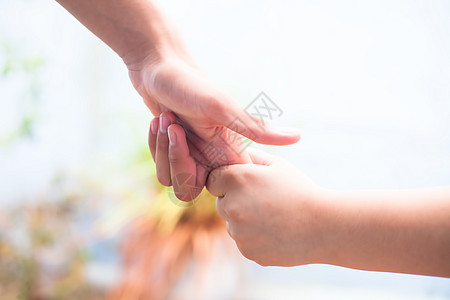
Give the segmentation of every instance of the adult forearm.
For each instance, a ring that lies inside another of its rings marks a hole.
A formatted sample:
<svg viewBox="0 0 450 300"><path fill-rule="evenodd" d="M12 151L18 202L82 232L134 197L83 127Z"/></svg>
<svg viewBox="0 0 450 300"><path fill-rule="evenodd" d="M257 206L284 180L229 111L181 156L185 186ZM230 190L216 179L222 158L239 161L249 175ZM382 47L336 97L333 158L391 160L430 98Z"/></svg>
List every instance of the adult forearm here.
<svg viewBox="0 0 450 300"><path fill-rule="evenodd" d="M145 60L157 60L177 48L176 43L173 38L173 31L166 20L152 2L148 0L56 0L84 25L114 50L124 61L129 66L140 63Z"/></svg>
<svg viewBox="0 0 450 300"><path fill-rule="evenodd" d="M365 191L343 192L330 192L327 222L331 222L329 236L329 251L325 262L348 267L369 270L399 272L450 277L450 187L419 190L401 191Z"/></svg>

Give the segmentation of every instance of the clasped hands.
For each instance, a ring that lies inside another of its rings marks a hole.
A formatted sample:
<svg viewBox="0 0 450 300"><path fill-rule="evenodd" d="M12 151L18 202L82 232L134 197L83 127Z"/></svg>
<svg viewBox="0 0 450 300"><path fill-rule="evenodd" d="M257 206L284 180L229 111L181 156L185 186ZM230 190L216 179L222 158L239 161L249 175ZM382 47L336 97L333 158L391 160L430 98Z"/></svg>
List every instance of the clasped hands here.
<svg viewBox="0 0 450 300"><path fill-rule="evenodd" d="M152 156L156 163L158 180L165 186L173 185L175 194L180 200L189 201L196 197L205 185L211 194L217 196L216 205L219 215L226 220L228 233L235 241L242 255L263 265L274 265L291 266L315 261L312 255L318 255L317 251L310 251L310 243L305 238L316 238L304 233L303 239L299 239L299 227L306 233L311 233L309 220L304 218L299 212L313 209L312 204L320 195L322 190L299 171L285 161L254 149L243 150L239 156L233 149L235 145L226 142L226 138L213 137L209 144L181 126L177 117L172 112L165 112L151 121L149 133L149 145ZM212 157L218 150L235 163L218 166L216 161L212 161ZM202 151L206 148L213 147L213 151ZM218 134L226 134L227 129Z"/></svg>
<svg viewBox="0 0 450 300"><path fill-rule="evenodd" d="M292 218L305 222L300 216L294 216L296 209L291 202L295 197L289 187L300 185L292 180L304 175L289 166L293 174L288 174L281 161L265 154L248 151L239 151L237 143L231 143L228 137L233 133L250 138L259 143L275 145L286 145L295 143L300 139L300 135L293 131L278 130L269 126L262 126L241 109L239 105L227 96L189 59L181 59L179 54L168 58L153 60L146 60L136 65L128 65L129 73L132 83L156 118L150 122L149 145L156 167L158 180L165 186L173 185L175 194L180 199L187 201L194 199L201 191L205 185L211 193L217 197L217 211L227 222L227 229L243 255L263 265L297 265L306 262L297 245L301 240L295 237L296 231L289 223ZM287 246L284 251L276 249L281 238ZM305 180L305 186L309 186L310 182ZM293 238L298 242L292 243Z"/></svg>

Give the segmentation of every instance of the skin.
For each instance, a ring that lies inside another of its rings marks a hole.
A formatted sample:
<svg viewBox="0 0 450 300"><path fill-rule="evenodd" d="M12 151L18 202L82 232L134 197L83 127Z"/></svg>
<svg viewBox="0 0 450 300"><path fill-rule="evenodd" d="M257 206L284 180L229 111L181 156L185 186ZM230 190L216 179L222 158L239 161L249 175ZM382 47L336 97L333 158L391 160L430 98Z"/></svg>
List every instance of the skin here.
<svg viewBox="0 0 450 300"><path fill-rule="evenodd" d="M450 277L450 187L411 190L361 191L337 191L324 189L313 182L301 172L284 160L253 149L249 153L252 163L219 167L210 173L207 184L208 191L218 197L216 204L219 215L227 221L227 230L244 256L264 266L292 266L316 263L330 264L358 269ZM183 128L178 123L168 126L168 143L163 154L168 156L168 164L160 167L170 168L172 173L194 172L194 160L190 154ZM156 142L150 145L153 155L157 155L160 148Z"/></svg>
<svg viewBox="0 0 450 300"><path fill-rule="evenodd" d="M248 154L244 151L236 151L238 147L237 142L227 147L219 137L229 136L231 129L259 143L278 145L285 145L297 142L301 136L296 132L285 132L261 124L244 112L238 104L230 98L199 69L178 34L166 17L157 8L151 0L57 0L58 2L121 57L127 67L132 84L154 116L158 116L164 112L172 112L176 122L183 125L189 137L189 145L198 155L196 159L199 166L199 177L193 179L197 185L205 185L206 173L214 166L249 162ZM211 141L215 149L225 151L225 159L218 161L204 153L205 148ZM161 168L157 175L163 185L171 186L173 177L167 174ZM157 165L165 164L168 159L161 156L155 158ZM236 123L238 117L242 122Z"/></svg>

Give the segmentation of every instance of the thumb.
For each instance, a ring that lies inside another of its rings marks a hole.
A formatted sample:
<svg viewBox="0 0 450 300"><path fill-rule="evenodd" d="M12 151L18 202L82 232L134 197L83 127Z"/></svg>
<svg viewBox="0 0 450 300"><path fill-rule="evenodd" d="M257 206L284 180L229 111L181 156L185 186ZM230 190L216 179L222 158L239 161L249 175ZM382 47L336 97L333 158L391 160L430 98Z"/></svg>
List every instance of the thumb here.
<svg viewBox="0 0 450 300"><path fill-rule="evenodd" d="M169 156L171 179L175 195L179 200L186 201L190 201L196 198L202 190L206 177L206 170L197 166L195 160L191 157L183 128L177 124L173 124L168 127L169 147L169 151L168 156Z"/></svg>
<svg viewBox="0 0 450 300"><path fill-rule="evenodd" d="M253 164L259 165L263 165L267 166L272 165L272 164L276 157L265 152L261 150L253 148L249 148L248 151L251 160Z"/></svg>
<svg viewBox="0 0 450 300"><path fill-rule="evenodd" d="M234 165L229 165L220 167L215 169L211 171L207 178L206 187L211 194L217 197L224 197L229 190L233 189L236 185L236 175L242 174L243 168L247 168L253 166L250 164L236 164ZM270 166L273 162L277 158L263 151L256 149L250 148L248 152L251 162L255 165Z"/></svg>
<svg viewBox="0 0 450 300"><path fill-rule="evenodd" d="M217 122L233 131L245 136L245 137L258 143L272 145L288 145L293 144L299 141L301 136L298 130L287 128L277 128L269 124L268 121L263 118L264 115L252 114L246 111L230 100L231 105L221 111L216 117Z"/></svg>
<svg viewBox="0 0 450 300"><path fill-rule="evenodd" d="M236 165L227 165L229 166L224 166L217 168L210 172L207 179L206 186L207 190L213 195L217 197L224 197L229 189L233 180L232 170Z"/></svg>

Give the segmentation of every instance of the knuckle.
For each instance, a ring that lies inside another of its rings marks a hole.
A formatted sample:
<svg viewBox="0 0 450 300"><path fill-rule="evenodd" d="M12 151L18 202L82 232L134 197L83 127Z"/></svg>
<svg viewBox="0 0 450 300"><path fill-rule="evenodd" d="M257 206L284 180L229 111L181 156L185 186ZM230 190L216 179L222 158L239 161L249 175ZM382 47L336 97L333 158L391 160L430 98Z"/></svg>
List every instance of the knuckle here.
<svg viewBox="0 0 450 300"><path fill-rule="evenodd" d="M233 168L225 167L222 175L225 182L232 186L237 186L241 184L242 182L242 173L240 172L238 172L237 168Z"/></svg>
<svg viewBox="0 0 450 300"><path fill-rule="evenodd" d="M255 179L255 173L253 169L250 164L250 166L245 166L247 167L243 168L239 171L239 179L244 182L244 183L249 181Z"/></svg>
<svg viewBox="0 0 450 300"><path fill-rule="evenodd" d="M268 267L272 265L268 263L268 262L263 259L255 259L254 261L258 264L263 267Z"/></svg>
<svg viewBox="0 0 450 300"><path fill-rule="evenodd" d="M239 250L244 257L248 259L256 262L254 255L254 251L250 250L249 248L242 245L240 245L238 246Z"/></svg>
<svg viewBox="0 0 450 300"><path fill-rule="evenodd" d="M248 259L253 261L262 266L265 267L269 266L269 264L267 260L262 256L260 254L258 250L253 247L247 247L240 249L241 254Z"/></svg>
<svg viewBox="0 0 450 300"><path fill-rule="evenodd" d="M242 211L235 205L228 205L228 207L225 207L225 211L226 213L232 221L233 220L239 222L244 220L244 217Z"/></svg>
<svg viewBox="0 0 450 300"><path fill-rule="evenodd" d="M256 177L251 166L252 165L239 165L238 168L235 168L231 177L230 180L235 187L244 187L248 185L249 181L253 181Z"/></svg>

